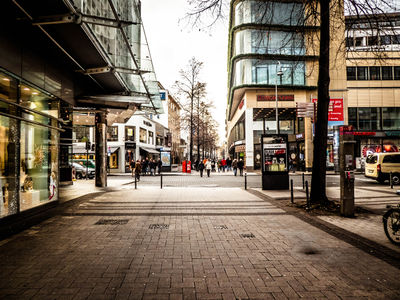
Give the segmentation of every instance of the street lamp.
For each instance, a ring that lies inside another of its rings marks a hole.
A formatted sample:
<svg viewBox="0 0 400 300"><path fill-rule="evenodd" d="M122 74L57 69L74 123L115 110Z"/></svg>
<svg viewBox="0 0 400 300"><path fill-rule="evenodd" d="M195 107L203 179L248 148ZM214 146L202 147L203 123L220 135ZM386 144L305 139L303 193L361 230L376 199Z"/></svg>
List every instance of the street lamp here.
<svg viewBox="0 0 400 300"><path fill-rule="evenodd" d="M278 64L276 67L277 76L276 77L275 95L276 109L276 134L278 134L280 133L279 126L278 106L278 96L277 89L278 81L278 77L280 77L283 75L283 71L282 70L280 61L278 61ZM278 66L279 64L279 69L278 71Z"/></svg>

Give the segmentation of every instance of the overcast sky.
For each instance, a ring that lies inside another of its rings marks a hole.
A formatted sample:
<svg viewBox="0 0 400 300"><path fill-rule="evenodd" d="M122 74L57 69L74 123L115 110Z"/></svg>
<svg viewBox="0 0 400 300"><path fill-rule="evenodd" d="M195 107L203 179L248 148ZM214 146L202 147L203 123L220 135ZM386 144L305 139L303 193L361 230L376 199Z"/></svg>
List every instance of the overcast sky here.
<svg viewBox="0 0 400 300"><path fill-rule="evenodd" d="M204 65L200 80L207 83L208 99L213 100L215 107L214 117L220 124L219 132L220 136L220 142L223 141L225 133L225 114L227 99L227 57L228 25L227 21L218 23L213 30L209 32L193 30L189 26L185 27L185 21L179 24L179 20L184 17L187 10L187 0L142 0L142 18L149 44L152 58L158 81L168 90L173 91L172 87L175 81L179 79L179 69L185 69L189 61L193 56L198 60L204 62Z"/></svg>

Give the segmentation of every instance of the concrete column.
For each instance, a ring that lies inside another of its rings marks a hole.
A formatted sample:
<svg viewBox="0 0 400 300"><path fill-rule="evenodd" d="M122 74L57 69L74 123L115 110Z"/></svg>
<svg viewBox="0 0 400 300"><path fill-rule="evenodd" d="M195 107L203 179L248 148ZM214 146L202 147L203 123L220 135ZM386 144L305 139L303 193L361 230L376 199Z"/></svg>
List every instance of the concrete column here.
<svg viewBox="0 0 400 300"><path fill-rule="evenodd" d="M247 108L245 112L245 131L246 153L246 170L249 171L253 171L254 169L254 149L253 128L253 108Z"/></svg>
<svg viewBox="0 0 400 300"><path fill-rule="evenodd" d="M96 176L95 183L96 187L107 187L107 122L106 111L102 112L96 112L95 119L95 128L96 146L95 150L96 158Z"/></svg>
<svg viewBox="0 0 400 300"><path fill-rule="evenodd" d="M305 168L308 172L312 171L313 157L313 129L311 121L311 118L304 118L305 120Z"/></svg>

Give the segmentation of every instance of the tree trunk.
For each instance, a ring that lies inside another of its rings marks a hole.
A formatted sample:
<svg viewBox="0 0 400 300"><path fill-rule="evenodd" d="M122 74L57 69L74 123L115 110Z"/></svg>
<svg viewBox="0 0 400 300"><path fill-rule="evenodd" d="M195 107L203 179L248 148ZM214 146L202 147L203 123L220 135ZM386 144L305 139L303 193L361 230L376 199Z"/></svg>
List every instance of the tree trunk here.
<svg viewBox="0 0 400 300"><path fill-rule="evenodd" d="M330 0L320 0L320 7L321 12L320 41L319 65L318 86L317 120L315 126L315 131L313 155L312 180L311 195L311 203L316 204L323 204L327 202L326 191L326 155L327 143L328 121L328 110L330 97L329 93L330 77L329 73L330 63L330 52Z"/></svg>

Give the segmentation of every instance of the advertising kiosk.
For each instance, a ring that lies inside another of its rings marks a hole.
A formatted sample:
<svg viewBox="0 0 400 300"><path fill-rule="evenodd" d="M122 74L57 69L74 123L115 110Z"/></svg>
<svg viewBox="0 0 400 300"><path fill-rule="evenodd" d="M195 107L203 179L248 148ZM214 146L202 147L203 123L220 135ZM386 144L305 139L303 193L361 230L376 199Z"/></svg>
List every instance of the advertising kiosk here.
<svg viewBox="0 0 400 300"><path fill-rule="evenodd" d="M285 134L270 134L261 136L262 152L262 190L280 190L289 189L288 157L288 136Z"/></svg>

